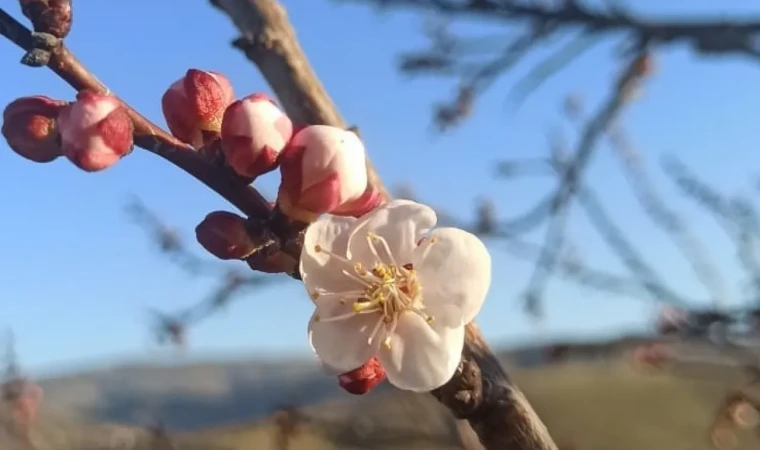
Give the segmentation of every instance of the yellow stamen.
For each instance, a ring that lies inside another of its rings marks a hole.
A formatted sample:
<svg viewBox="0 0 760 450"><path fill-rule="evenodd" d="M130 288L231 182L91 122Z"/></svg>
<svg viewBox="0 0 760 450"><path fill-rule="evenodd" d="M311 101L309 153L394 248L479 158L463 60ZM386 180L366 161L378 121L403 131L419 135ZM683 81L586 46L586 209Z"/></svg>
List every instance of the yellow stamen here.
<svg viewBox="0 0 760 450"><path fill-rule="evenodd" d="M367 340L370 345L379 336L383 336L382 346L386 349L391 349L391 342L397 326L400 315L406 312L411 312L420 316L430 325L435 319L427 313L422 300L422 289L417 278L416 268L409 264L399 264L395 261L387 241L382 237L373 232L367 232L366 236L371 256L374 260L369 269L359 262L352 261L319 245L314 246L314 252L326 254L333 262L338 263L340 272L352 281L358 289L341 292L319 292L315 291L310 293L312 299L320 298L320 304L326 304L336 298L342 306L350 301L350 308L346 308L331 317L324 317L315 316L315 322L330 322L343 320L362 315L372 315L377 318ZM436 242L436 238L430 238L419 244L432 244ZM430 248L423 250L423 260Z"/></svg>

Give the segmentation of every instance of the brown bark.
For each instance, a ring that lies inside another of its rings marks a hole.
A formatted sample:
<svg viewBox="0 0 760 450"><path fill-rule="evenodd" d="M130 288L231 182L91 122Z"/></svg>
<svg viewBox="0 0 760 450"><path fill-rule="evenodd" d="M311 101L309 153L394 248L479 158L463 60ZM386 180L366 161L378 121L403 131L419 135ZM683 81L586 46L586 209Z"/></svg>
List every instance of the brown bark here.
<svg viewBox="0 0 760 450"><path fill-rule="evenodd" d="M487 450L557 450L546 428L518 388L512 383L495 356L488 347L476 325L469 324L462 364L452 380L432 394L458 418L467 420ZM337 109L313 71L297 40L294 30L283 7L276 0L210 0L213 4L228 15L242 34L234 43L259 69L269 83L285 111L296 122L308 124L324 124L342 127L346 126ZM382 184L368 161L369 180L382 190Z"/></svg>

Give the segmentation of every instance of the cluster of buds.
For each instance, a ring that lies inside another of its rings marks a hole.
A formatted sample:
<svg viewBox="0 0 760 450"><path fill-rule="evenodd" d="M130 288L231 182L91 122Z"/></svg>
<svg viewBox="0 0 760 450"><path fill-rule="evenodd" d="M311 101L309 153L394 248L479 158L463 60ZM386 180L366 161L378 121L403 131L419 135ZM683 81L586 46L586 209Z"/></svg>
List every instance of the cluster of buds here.
<svg viewBox="0 0 760 450"><path fill-rule="evenodd" d="M279 168L281 181L276 201L272 206L277 211L272 220L284 217L305 226L324 214L359 217L380 206L381 195L368 179L365 147L354 131L326 125L297 125L266 95L258 93L237 99L230 81L220 73L190 68L182 78L171 84L161 99L162 110L169 129L175 137L211 159L210 164L223 163L243 180L252 180ZM128 154L133 147L134 126L124 105L116 97L83 89L71 103L40 96L17 99L4 110L2 132L13 151L33 161L47 163L63 155L80 169L90 172L106 169ZM280 272L290 258L260 237L252 236L251 229L245 218L229 212L217 211L208 215L196 228L197 241L210 253L223 260L244 260L254 269L265 272ZM352 393L366 393L385 378L384 371L375 359L362 366L339 377L341 386ZM28 8L38 8L47 2L30 2ZM62 37L67 30L54 31Z"/></svg>
<svg viewBox="0 0 760 450"><path fill-rule="evenodd" d="M78 93L75 101L71 103L52 99L44 96L35 96L19 98L8 105L3 113L2 133L12 150L25 158L38 163L50 162L63 155L81 169L90 172L102 170L111 166L131 151L133 144L133 125L120 101L112 96L85 90Z"/></svg>
<svg viewBox="0 0 760 450"><path fill-rule="evenodd" d="M254 179L280 167L281 183L276 204L285 215L297 221L309 223L322 214L360 216L375 208L380 200L378 192L370 186L367 179L365 148L356 134L351 131L324 125L296 126L274 101L264 94L257 93L235 100L231 83L221 73L190 69L185 76L171 85L162 98L162 109L169 128L173 135L206 155L210 153L209 149L220 147L224 163L243 179Z"/></svg>

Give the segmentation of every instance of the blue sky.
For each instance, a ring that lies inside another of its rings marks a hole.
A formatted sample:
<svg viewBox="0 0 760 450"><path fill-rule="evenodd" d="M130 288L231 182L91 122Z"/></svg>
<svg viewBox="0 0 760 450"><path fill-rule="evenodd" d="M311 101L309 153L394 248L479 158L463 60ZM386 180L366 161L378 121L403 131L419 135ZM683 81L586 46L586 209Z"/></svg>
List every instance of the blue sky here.
<svg viewBox="0 0 760 450"><path fill-rule="evenodd" d="M147 307L174 310L197 300L212 286L214 280L191 278L165 260L154 248L143 230L129 221L123 206L135 195L191 240L194 225L209 211L231 208L215 194L164 161L138 149L109 171L86 175L62 159L47 165L36 165L19 158L2 141L0 149L0 206L4 212L0 238L0 326L13 326L24 363L33 371L69 369L69 365L127 356L170 357L150 342L145 313ZM485 195L495 199L501 215L508 218L524 210L551 186L545 179L505 183L490 178L495 160L545 155L545 130L561 122L558 107L564 95L578 92L590 109L602 100L617 69L609 45L603 45L575 62L528 100L516 116L504 109L506 90L545 52L529 58L478 102L476 112L465 125L441 137L430 131L431 104L450 96L455 82L437 79L410 80L396 72L397 53L426 45L419 32L423 16L411 14L377 14L373 7L341 6L325 0L284 0L307 55L347 121L359 125L377 169L387 184L412 183L422 198L463 216L471 212L473 201ZM738 270L729 244L710 219L689 202L682 200L657 166L661 155L674 155L686 160L694 171L730 193L756 195L752 181L757 174L760 128L752 125L760 107L758 67L740 58L701 59L675 46L657 56L658 74L647 86L643 96L626 114L624 123L665 196L685 216L711 252L726 278L729 299L738 297ZM239 96L268 89L256 68L228 44L237 35L229 19L203 1L169 2L137 0L130 2L81 2L76 5L76 23L67 44L94 73L130 104L161 125L160 98L167 86L191 67L224 72L231 80ZM478 322L493 345L558 335L612 333L643 327L653 311L652 303L596 293L555 281L547 293L547 317L539 326L527 319L517 298L530 272L530 265L505 255L493 244L495 281ZM240 301L191 331L191 354L309 355L305 329L311 306L297 283L284 283ZM643 218L608 146L603 145L588 174L611 212L656 268L682 292L701 295L700 287L670 242ZM48 70L13 65L23 54L7 41L1 41L0 58L4 65L0 104L6 104L18 96L42 94L67 100L75 93ZM613 271L622 268L577 213L570 230L587 263ZM713 1L671 2L670 11L716 11ZM746 0L721 5L721 11L760 11ZM276 189L276 178L268 177L261 186L270 196ZM650 0L637 7L641 10L664 12ZM14 2L5 2L16 17L22 17Z"/></svg>

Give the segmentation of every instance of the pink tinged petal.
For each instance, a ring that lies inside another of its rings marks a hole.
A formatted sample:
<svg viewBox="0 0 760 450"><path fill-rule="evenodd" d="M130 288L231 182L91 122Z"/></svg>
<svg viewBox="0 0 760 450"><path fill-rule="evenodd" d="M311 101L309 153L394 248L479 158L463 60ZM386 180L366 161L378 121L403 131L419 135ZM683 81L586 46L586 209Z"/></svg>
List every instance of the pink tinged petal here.
<svg viewBox="0 0 760 450"><path fill-rule="evenodd" d="M383 199L378 190L370 186L361 197L357 198L356 200L345 203L331 213L332 214L355 217L360 217L365 215L375 209L381 204Z"/></svg>
<svg viewBox="0 0 760 450"><path fill-rule="evenodd" d="M367 184L366 163L364 146L355 134L336 127L321 125L307 127L295 134L290 145L305 147L302 157L302 190L320 182L326 177L336 174L340 180L340 203L344 203L358 198L365 192Z"/></svg>
<svg viewBox="0 0 760 450"><path fill-rule="evenodd" d="M418 392L427 392L440 387L451 379L460 363L464 342L464 326L451 327L435 322L429 324L420 315L410 312L400 314L395 332L391 337L391 349L381 347L377 355L379 360L386 373L389 382L400 389Z"/></svg>
<svg viewBox="0 0 760 450"><path fill-rule="evenodd" d="M198 120L196 116L192 113L189 103L184 91L183 82L182 78L171 85L171 87L166 91L161 100L162 106L162 111L168 127L173 135L184 142L191 144L195 148L199 148L202 144L202 134L197 124Z"/></svg>
<svg viewBox="0 0 760 450"><path fill-rule="evenodd" d="M300 193L303 182L303 177L301 159L306 148L300 145L295 145L291 142L283 151L280 156L280 161L281 183L280 190L286 192L289 198L293 199L297 199Z"/></svg>
<svg viewBox="0 0 760 450"><path fill-rule="evenodd" d="M429 314L433 316L437 322L443 322L450 326L468 323L473 320L480 310L484 301L491 282L492 271L490 254L481 240L471 233L455 228L441 228L433 231L428 239L424 240L414 251L412 261L422 288L423 303Z"/></svg>
<svg viewBox="0 0 760 450"><path fill-rule="evenodd" d="M221 130L222 147L228 164L239 174L250 177L255 177L272 170L276 167L278 157L290 138L292 131L292 125L289 119L275 106L269 101L258 99L254 101L255 95L233 103L226 109L223 118Z"/></svg>
<svg viewBox="0 0 760 450"><path fill-rule="evenodd" d="M367 263L375 262L367 238L367 232L374 232L386 240L396 262L401 266L412 261L412 254L420 237L429 231L436 224L437 218L435 211L428 206L408 200L395 200L382 206L361 218L349 237L348 254L350 258ZM382 250L378 253L383 257L384 253Z"/></svg>
<svg viewBox="0 0 760 450"><path fill-rule="evenodd" d="M276 131L284 142L278 151L282 149L292 137L294 131L294 127L292 122L290 118L286 115L284 113L280 112L281 115L275 119L273 124Z"/></svg>
<svg viewBox="0 0 760 450"><path fill-rule="evenodd" d="M77 94L77 101L64 108L58 118L61 140L61 152L78 167L89 172L102 170L112 165L131 151L133 143L133 124L119 101L112 97L85 90Z"/></svg>
<svg viewBox="0 0 760 450"><path fill-rule="evenodd" d="M329 368L345 372L358 368L374 355L378 349L379 340L375 339L370 343L369 338L380 316L376 314L357 315L346 319L329 322L315 319L319 316L322 319L344 312L346 308L336 307L332 308L324 307L317 310L310 320L308 327L309 340L312 348L321 361Z"/></svg>
<svg viewBox="0 0 760 450"><path fill-rule="evenodd" d="M342 273L342 269L350 268L347 264L329 256L326 252L334 253L345 257L348 238L348 232L357 220L346 217L331 216L327 215L320 218L311 224L306 230L300 260L299 270L306 288L309 293L320 290L328 292L343 292L358 289L358 284ZM317 252L315 248L318 244L325 251Z"/></svg>
<svg viewBox="0 0 760 450"><path fill-rule="evenodd" d="M277 107L278 106L275 100L274 100L266 94L261 92L250 94L247 98L253 101L267 101L271 103L273 105Z"/></svg>
<svg viewBox="0 0 760 450"><path fill-rule="evenodd" d="M116 154L104 144L101 137L94 135L85 138L77 142L73 143L64 141L62 148L64 155L75 165L81 169L89 172L93 172L103 170L118 162L122 155Z"/></svg>
<svg viewBox="0 0 760 450"><path fill-rule="evenodd" d="M292 132L292 124L289 118L270 102L261 100L253 101L246 98L230 105L224 115L222 132L223 136L244 136L250 139L253 153L260 151L263 147L268 146L278 152L282 150L291 138Z"/></svg>
<svg viewBox="0 0 760 450"><path fill-rule="evenodd" d="M121 106L120 102L114 97L88 90L83 90L78 93L75 101L72 105L67 118L66 126L71 129L84 130L88 129L104 119L110 114Z"/></svg>
<svg viewBox="0 0 760 450"><path fill-rule="evenodd" d="M231 84L224 75L216 72L208 72L190 68L185 75L183 85L190 107L199 120L200 129L212 131L219 131L224 110L234 99L234 94Z"/></svg>
<svg viewBox="0 0 760 450"><path fill-rule="evenodd" d="M131 120L123 108L118 108L96 125L97 133L102 139L105 145L118 155L123 156L129 153L133 147L133 136L134 128Z"/></svg>
<svg viewBox="0 0 760 450"><path fill-rule="evenodd" d="M329 213L336 209L340 204L340 181L337 174L334 173L329 176L318 183L313 185L302 191L295 202L296 206L300 208L305 209L316 214L322 214Z"/></svg>

